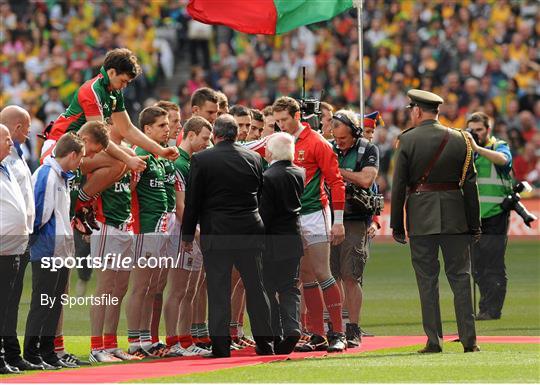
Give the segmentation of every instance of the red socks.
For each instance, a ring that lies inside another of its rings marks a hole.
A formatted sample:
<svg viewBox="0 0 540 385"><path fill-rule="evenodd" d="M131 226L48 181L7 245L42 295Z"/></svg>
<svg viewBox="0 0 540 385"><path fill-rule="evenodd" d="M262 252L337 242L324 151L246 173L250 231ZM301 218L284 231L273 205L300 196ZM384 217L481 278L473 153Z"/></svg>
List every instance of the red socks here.
<svg viewBox="0 0 540 385"><path fill-rule="evenodd" d="M94 351L99 351L104 349L104 340L103 336L91 336L91 350Z"/></svg>
<svg viewBox="0 0 540 385"><path fill-rule="evenodd" d="M189 335L185 335L177 336L178 340L178 341L182 347L182 348L186 349L187 348L193 344L193 340L192 336L188 334Z"/></svg>
<svg viewBox="0 0 540 385"><path fill-rule="evenodd" d="M307 310L307 320L311 328L311 332L319 335L324 336L323 304L323 300L319 286L317 282L309 283L303 285L305 302Z"/></svg>
<svg viewBox="0 0 540 385"><path fill-rule="evenodd" d="M341 294L335 279L332 277L320 283L324 299L325 304L330 316L330 319L332 323L333 331L338 332L343 332L342 318L342 305Z"/></svg>
<svg viewBox="0 0 540 385"><path fill-rule="evenodd" d="M114 349L118 348L117 340L117 336L114 334L105 334L103 338L103 343L104 349Z"/></svg>
<svg viewBox="0 0 540 385"><path fill-rule="evenodd" d="M166 339L166 344L168 347L172 347L173 346L180 341L178 341L178 336L167 336Z"/></svg>

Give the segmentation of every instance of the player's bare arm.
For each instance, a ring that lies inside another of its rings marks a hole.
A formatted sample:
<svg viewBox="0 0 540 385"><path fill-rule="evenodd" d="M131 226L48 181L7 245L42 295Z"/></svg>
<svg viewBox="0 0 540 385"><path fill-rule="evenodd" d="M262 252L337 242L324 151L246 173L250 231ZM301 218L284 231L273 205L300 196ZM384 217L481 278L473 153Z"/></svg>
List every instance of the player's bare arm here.
<svg viewBox="0 0 540 385"><path fill-rule="evenodd" d="M132 144L142 148L152 153L171 160L175 160L178 156L178 151L176 147L163 147L159 144L151 139L143 133L132 124L126 111L116 112L112 114L113 130L119 131L120 135Z"/></svg>

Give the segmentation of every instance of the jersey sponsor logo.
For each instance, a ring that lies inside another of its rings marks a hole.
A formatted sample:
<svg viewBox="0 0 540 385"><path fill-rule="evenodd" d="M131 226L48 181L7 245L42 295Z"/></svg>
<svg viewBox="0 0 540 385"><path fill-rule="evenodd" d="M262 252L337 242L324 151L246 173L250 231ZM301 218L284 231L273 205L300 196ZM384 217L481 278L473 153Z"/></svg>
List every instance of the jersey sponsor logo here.
<svg viewBox="0 0 540 385"><path fill-rule="evenodd" d="M168 174L167 173L165 182L168 184L175 184L176 180L176 175L174 174Z"/></svg>
<svg viewBox="0 0 540 385"><path fill-rule="evenodd" d="M150 187L155 188L163 188L164 186L164 181L156 179L150 179L149 183Z"/></svg>
<svg viewBox="0 0 540 385"><path fill-rule="evenodd" d="M68 188L70 192L75 191L80 189L80 181L71 179L73 180L71 180L68 181Z"/></svg>
<svg viewBox="0 0 540 385"><path fill-rule="evenodd" d="M114 192L129 192L130 190L130 188L129 183L123 182L116 182L114 185Z"/></svg>

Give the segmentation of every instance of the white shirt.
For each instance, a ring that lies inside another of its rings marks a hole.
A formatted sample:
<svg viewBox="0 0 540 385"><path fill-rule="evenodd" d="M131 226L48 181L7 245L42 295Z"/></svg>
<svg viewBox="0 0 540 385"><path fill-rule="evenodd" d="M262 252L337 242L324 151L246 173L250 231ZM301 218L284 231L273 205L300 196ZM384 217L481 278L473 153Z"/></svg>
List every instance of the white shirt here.
<svg viewBox="0 0 540 385"><path fill-rule="evenodd" d="M26 205L21 190L13 173L5 163L1 161L0 166L0 256L15 255L19 255L23 254L27 247L29 234L26 222Z"/></svg>
<svg viewBox="0 0 540 385"><path fill-rule="evenodd" d="M21 190L25 202L26 210L26 223L28 231L28 234L32 234L35 216L34 193L31 178L31 172L26 162L23 157L21 157L17 151L15 144L11 150L10 154L3 161L9 168L11 173L15 178Z"/></svg>

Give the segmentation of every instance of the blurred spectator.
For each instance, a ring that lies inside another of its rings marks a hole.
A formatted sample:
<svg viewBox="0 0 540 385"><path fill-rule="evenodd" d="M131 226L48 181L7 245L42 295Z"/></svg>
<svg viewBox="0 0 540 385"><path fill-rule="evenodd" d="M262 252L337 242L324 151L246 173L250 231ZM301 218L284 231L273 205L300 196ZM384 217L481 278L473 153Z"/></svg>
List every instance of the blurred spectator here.
<svg viewBox="0 0 540 385"><path fill-rule="evenodd" d="M360 101L359 82L358 34L355 8L328 21L300 28L279 36L246 35L221 26L208 26L192 21L185 9L187 1L169 2L146 0L105 1L97 2L32 2L23 8L14 3L0 5L1 71L0 93L3 103L31 103L30 99L38 94L37 109L48 100L47 89L57 86L64 105L87 76L95 74L105 53L113 47L126 46L137 53L145 74L125 90L127 107L130 114L136 114L147 98L157 97L163 84L158 84L163 73L184 111L189 118L189 98L194 89L207 85L222 91L232 104L241 104L261 110L282 95L300 97L302 66L307 70L306 95L319 98L324 90L323 100L337 108L350 107L357 109ZM494 121L494 135L508 140L513 154L522 153L525 141L530 141L539 130L540 59L538 33L540 6L537 1L489 0L468 1L438 0L431 1L365 0L364 17L364 90L366 113L378 109L388 121L386 138L377 145L392 158L396 131L408 128L408 114L403 110L406 91L413 87L441 93L446 100L441 116L450 125L459 127L472 111L485 111ZM173 29L180 40L171 54L164 45L159 29ZM379 173L384 192L389 175ZM34 93L30 84L40 85ZM390 160L386 172L392 172ZM174 59L183 62L175 66Z"/></svg>
<svg viewBox="0 0 540 385"><path fill-rule="evenodd" d="M37 113L37 117L42 121L46 122L46 124L57 119L61 113L65 112L66 106L60 99L59 91L57 87L51 87L47 92L47 99L41 107L39 112Z"/></svg>
<svg viewBox="0 0 540 385"><path fill-rule="evenodd" d="M529 173L535 169L537 163L539 158L535 152L536 150L535 146L533 142L527 142L521 154L517 155L513 161L513 168L516 180L520 181L527 180Z"/></svg>
<svg viewBox="0 0 540 385"><path fill-rule="evenodd" d="M125 91L130 95L126 102L140 103L149 96L146 87L149 82L153 85L157 82L160 59L174 62L164 46L169 44L156 36L156 26L162 26L171 21L166 16L176 10L165 2L128 0L122 1L106 1L100 2L46 2L42 1L24 2L24 6L16 2L1 2L0 7L0 28L1 96L0 105L17 104L29 110L43 105L52 108L50 114L45 113L42 119L49 119L57 105L49 103L50 89L54 88L54 103L68 104L73 94L83 82L97 73L107 51L121 45L130 48L137 54L145 71L142 79ZM164 74L170 73L170 66L163 69ZM135 110L134 106L128 105L128 110Z"/></svg>

